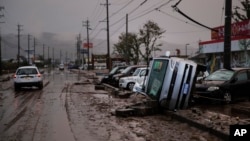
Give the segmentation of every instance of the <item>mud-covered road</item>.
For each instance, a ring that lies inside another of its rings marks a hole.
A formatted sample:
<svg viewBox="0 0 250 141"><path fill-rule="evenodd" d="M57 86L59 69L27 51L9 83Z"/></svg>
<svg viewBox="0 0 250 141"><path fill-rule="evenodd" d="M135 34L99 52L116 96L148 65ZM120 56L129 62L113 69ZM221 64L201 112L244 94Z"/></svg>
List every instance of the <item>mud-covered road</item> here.
<svg viewBox="0 0 250 141"><path fill-rule="evenodd" d="M184 141L218 141L223 140L206 131L193 127L186 123L180 122L174 119L168 114L160 114L148 116L143 116L139 117L133 116L125 118L120 117L116 117L113 113L115 109L134 103L143 99L143 96L137 95L133 95L129 98L122 99L113 97L108 91L102 90L95 90L95 86L93 83L95 76L91 73L81 72L82 73L56 70L45 74L44 90L38 90L34 88L25 88L18 92L15 92L12 85L12 80L1 82L0 93L0 141Z"/></svg>

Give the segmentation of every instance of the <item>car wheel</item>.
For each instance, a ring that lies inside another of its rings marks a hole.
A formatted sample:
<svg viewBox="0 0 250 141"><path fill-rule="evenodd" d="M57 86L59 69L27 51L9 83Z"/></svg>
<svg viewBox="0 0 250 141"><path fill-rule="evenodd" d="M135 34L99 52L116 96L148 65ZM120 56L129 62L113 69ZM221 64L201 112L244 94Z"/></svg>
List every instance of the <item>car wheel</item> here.
<svg viewBox="0 0 250 141"><path fill-rule="evenodd" d="M129 90L133 90L133 88L135 84L136 83L131 82L129 83L128 83L127 87Z"/></svg>
<svg viewBox="0 0 250 141"><path fill-rule="evenodd" d="M16 84L14 86L15 91L19 91L20 90L20 86Z"/></svg>
<svg viewBox="0 0 250 141"><path fill-rule="evenodd" d="M224 97L225 104L226 103L228 103L226 104L231 103L232 99L230 92L225 92Z"/></svg>
<svg viewBox="0 0 250 141"><path fill-rule="evenodd" d="M43 89L43 83L38 86L38 87L40 90Z"/></svg>

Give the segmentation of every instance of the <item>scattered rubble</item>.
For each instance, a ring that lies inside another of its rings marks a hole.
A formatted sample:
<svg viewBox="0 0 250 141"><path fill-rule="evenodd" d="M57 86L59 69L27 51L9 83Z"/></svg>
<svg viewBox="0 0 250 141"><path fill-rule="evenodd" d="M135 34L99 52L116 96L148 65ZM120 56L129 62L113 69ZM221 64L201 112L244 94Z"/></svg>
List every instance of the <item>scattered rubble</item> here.
<svg viewBox="0 0 250 141"><path fill-rule="evenodd" d="M166 110L160 108L157 102L143 95L138 94L130 91L119 90L118 88L105 84L101 84L92 81L93 84L95 84L95 90L104 90L108 92L109 97L112 97L120 99L124 99L127 103L118 104L113 102L110 113L113 116L126 118L133 117L142 117L155 115L162 114L167 114L170 120L176 120L187 124L214 135L218 137L223 140L228 140L229 135L229 131L230 125L241 124L250 124L250 121L241 119L238 117L234 117L222 114L215 112L204 110L197 108L190 108L183 110L172 111ZM139 137L152 138L147 136L141 129L135 129L133 125L128 126L134 129L134 133ZM195 134L190 137L194 140L207 140L201 135L195 135ZM245 108L239 108L246 112L250 111L249 109Z"/></svg>

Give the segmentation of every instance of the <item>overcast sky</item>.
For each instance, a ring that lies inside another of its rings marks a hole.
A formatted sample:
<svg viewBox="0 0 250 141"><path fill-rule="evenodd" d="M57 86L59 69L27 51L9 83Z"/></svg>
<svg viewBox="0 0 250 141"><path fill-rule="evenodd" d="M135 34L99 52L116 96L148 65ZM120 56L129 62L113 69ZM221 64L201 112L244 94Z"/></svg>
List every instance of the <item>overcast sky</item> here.
<svg viewBox="0 0 250 141"><path fill-rule="evenodd" d="M75 36L82 33L82 39L86 39L86 27L83 27L83 21L89 20L90 28L90 39L107 39L106 26L106 22L101 22L106 20L106 0L0 0L0 6L4 6L4 10L2 10L0 14L5 14L0 20L6 23L0 25L2 34L6 34L10 33L17 34L17 24L22 25L22 34L30 34L34 36L38 36L43 32L49 32L57 34L59 38L70 40L75 40ZM149 20L156 22L162 28L166 30L163 40L170 43L179 44L190 44L191 47L197 47L199 40L204 41L210 40L210 30L193 23L174 10L171 6L175 4L179 0L109 0L110 37L113 42L117 41L120 34L125 31L125 18L126 14L129 14L128 19L129 19L128 28L129 32L136 32ZM224 8L225 0L182 0L177 7L186 14L197 21L209 27L216 27L224 24ZM239 4L239 0L233 0L233 7ZM160 12L153 9L158 7L162 11Z"/></svg>

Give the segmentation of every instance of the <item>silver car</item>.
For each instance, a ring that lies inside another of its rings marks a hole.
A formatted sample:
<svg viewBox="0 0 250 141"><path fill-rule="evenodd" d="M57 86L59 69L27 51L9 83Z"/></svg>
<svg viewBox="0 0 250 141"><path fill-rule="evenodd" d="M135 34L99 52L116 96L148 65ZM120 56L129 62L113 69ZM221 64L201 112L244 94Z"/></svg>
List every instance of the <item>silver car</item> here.
<svg viewBox="0 0 250 141"><path fill-rule="evenodd" d="M15 91L19 90L22 87L30 87L34 86L40 88L38 89L43 89L43 77L39 70L36 66L22 66L24 67L19 67L16 71L13 77L14 77L14 87Z"/></svg>
<svg viewBox="0 0 250 141"><path fill-rule="evenodd" d="M59 66L59 70L64 70L64 64L60 64Z"/></svg>
<svg viewBox="0 0 250 141"><path fill-rule="evenodd" d="M133 74L132 76L123 77L119 79L119 87L121 88L128 89L132 91L137 79L139 79L144 76L145 76L147 69L148 71L147 67L142 67L144 68L137 68Z"/></svg>

